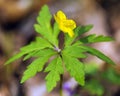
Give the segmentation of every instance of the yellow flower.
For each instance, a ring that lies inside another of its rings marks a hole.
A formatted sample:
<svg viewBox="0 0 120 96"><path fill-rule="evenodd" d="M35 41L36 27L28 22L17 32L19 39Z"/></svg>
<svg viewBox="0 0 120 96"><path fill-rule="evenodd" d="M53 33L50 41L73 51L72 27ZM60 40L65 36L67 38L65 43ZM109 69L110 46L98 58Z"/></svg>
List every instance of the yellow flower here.
<svg viewBox="0 0 120 96"><path fill-rule="evenodd" d="M54 15L55 21L58 23L60 30L64 32L64 33L68 33L70 37L73 37L74 36L74 32L73 29L76 28L76 24L75 21L71 20L72 19L67 19L66 15L61 11L58 11L56 15Z"/></svg>

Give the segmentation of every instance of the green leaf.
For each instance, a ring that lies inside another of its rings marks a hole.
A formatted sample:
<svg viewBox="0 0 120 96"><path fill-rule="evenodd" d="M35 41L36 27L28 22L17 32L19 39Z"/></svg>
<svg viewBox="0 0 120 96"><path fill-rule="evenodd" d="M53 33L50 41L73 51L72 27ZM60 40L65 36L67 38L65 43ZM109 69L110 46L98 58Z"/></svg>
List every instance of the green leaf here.
<svg viewBox="0 0 120 96"><path fill-rule="evenodd" d="M44 39L40 37L38 37L37 36L36 41L33 42L28 45L25 46L21 48L19 53L16 54L8 60L5 64L9 64L18 59L27 54L32 54L34 51L36 51L46 48L53 48L53 47L49 42ZM28 58L27 56L26 59ZM31 53L31 52L32 52L32 53Z"/></svg>
<svg viewBox="0 0 120 96"><path fill-rule="evenodd" d="M6 60L5 65L9 64L16 60L20 58L24 55L26 54L23 52L19 52L21 53L16 54L7 61Z"/></svg>
<svg viewBox="0 0 120 96"><path fill-rule="evenodd" d="M60 32L60 30L58 25L55 21L53 29L55 37L59 37L58 36Z"/></svg>
<svg viewBox="0 0 120 96"><path fill-rule="evenodd" d="M46 37L45 34L46 36L46 31L44 27L43 27L38 24L34 24L34 27L35 31L41 35Z"/></svg>
<svg viewBox="0 0 120 96"><path fill-rule="evenodd" d="M79 84L83 86L85 82L85 77L84 66L82 62L81 62L76 58L74 58L68 55L64 54L62 55L63 57L64 63L67 70L70 74L71 76L75 78L75 79Z"/></svg>
<svg viewBox="0 0 120 96"><path fill-rule="evenodd" d="M24 61L32 57L38 52L39 52L38 49L37 51L33 51L25 55L25 57L23 58L23 62Z"/></svg>
<svg viewBox="0 0 120 96"><path fill-rule="evenodd" d="M89 35L80 39L79 41L83 43L84 44L89 43L102 42L112 41L113 39L110 37L101 35L97 36L95 35L97 34L92 34L90 35Z"/></svg>
<svg viewBox="0 0 120 96"><path fill-rule="evenodd" d="M87 81L84 87L84 89L88 91L89 92L91 96L95 95L96 96L103 96L104 90L103 86L96 80L90 80L88 81Z"/></svg>
<svg viewBox="0 0 120 96"><path fill-rule="evenodd" d="M107 80L108 83L108 81L113 84L120 85L120 73L116 71L117 70L113 68L109 68L105 70L106 71L102 73L102 77Z"/></svg>
<svg viewBox="0 0 120 96"><path fill-rule="evenodd" d="M87 32L89 32L89 29L90 31L93 27L93 25L88 25L84 26L80 26L75 28L75 30L74 30L77 35L78 36L79 36Z"/></svg>
<svg viewBox="0 0 120 96"><path fill-rule="evenodd" d="M55 50L51 49L44 49L37 52L37 53L32 56L37 57L45 56L49 54L56 55L54 54L58 54Z"/></svg>
<svg viewBox="0 0 120 96"><path fill-rule="evenodd" d="M25 81L34 76L35 76L36 73L42 71L43 68L45 64L52 55L54 55L54 52L51 52L47 53L45 56L45 54L32 62L27 68L24 73L22 78L21 83L25 82Z"/></svg>
<svg viewBox="0 0 120 96"><path fill-rule="evenodd" d="M35 31L39 33L45 38L52 43L51 39L52 41L52 34L53 36L52 32L51 21L50 23L52 16L47 5L44 5L39 13L39 16L37 18L37 22L39 23L34 25Z"/></svg>
<svg viewBox="0 0 120 96"><path fill-rule="evenodd" d="M86 58L87 57L84 52L87 50L81 50L83 49L80 50L79 46L75 46L73 45L72 46L68 46L62 51L64 55L65 54L72 57L81 58Z"/></svg>
<svg viewBox="0 0 120 96"><path fill-rule="evenodd" d="M96 56L102 60L108 63L109 64L114 64L112 65L116 64L108 57L99 51L91 47L85 46L80 46L80 49L87 50L85 51L91 54Z"/></svg>
<svg viewBox="0 0 120 96"><path fill-rule="evenodd" d="M68 34L65 34L65 39L64 46L68 46L72 44L76 37L75 36L71 38L70 38Z"/></svg>
<svg viewBox="0 0 120 96"><path fill-rule="evenodd" d="M55 21L53 29L53 44L57 46L55 47L58 47L58 36L60 32L60 30L58 25Z"/></svg>
<svg viewBox="0 0 120 96"><path fill-rule="evenodd" d="M54 58L45 70L45 72L49 72L45 79L46 79L47 90L50 92L57 84L57 81L61 80L60 79L60 75L63 74L64 70L63 69L62 61L61 57L57 57L55 58Z"/></svg>
<svg viewBox="0 0 120 96"><path fill-rule="evenodd" d="M28 53L33 51L40 50L46 48L53 48L53 47L48 41L43 38L39 37L37 37L36 40L37 41L35 41L30 44L25 46L20 49L22 52Z"/></svg>
<svg viewBox="0 0 120 96"><path fill-rule="evenodd" d="M88 25L84 26L79 26L74 29L75 36L72 38L70 38L66 33L65 38L65 44L63 45L67 46L70 45L74 42L76 38L87 32L94 27L92 26L94 25Z"/></svg>
<svg viewBox="0 0 120 96"><path fill-rule="evenodd" d="M58 53L54 50L49 48L50 49L46 48L48 49L44 49L31 52L26 55L23 60L26 60L32 57L42 57L47 55L45 54L53 54L53 55Z"/></svg>
<svg viewBox="0 0 120 96"><path fill-rule="evenodd" d="M21 83L23 83L30 78L36 75L37 72L39 72L39 70L42 70L44 66L45 62L47 62L48 58L42 57L41 57L37 59L32 62L27 68L24 73L22 78Z"/></svg>
<svg viewBox="0 0 120 96"><path fill-rule="evenodd" d="M50 23L52 16L47 5L44 5L41 10L40 9L39 15L37 19L38 23L43 27L46 25L48 25L50 28L51 24Z"/></svg>
<svg viewBox="0 0 120 96"><path fill-rule="evenodd" d="M88 75L93 75L97 73L99 69L99 65L94 63L88 63L86 64L85 65L85 73Z"/></svg>

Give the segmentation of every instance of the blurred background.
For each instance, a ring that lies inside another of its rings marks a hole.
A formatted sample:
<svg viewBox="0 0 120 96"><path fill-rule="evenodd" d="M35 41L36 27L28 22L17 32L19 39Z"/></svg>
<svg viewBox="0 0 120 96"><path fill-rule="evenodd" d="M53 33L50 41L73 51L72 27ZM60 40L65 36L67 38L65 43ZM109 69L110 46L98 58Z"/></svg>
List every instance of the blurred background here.
<svg viewBox="0 0 120 96"><path fill-rule="evenodd" d="M85 62L86 69L85 67L86 73L86 85L83 87L79 86L76 81L72 78L65 72L64 79L65 77L63 86L64 96L120 96L120 0L0 0L0 96L59 96L59 86L57 87L50 93L46 92L45 79L44 81L45 74L41 73L38 74L34 77L30 79L23 84L20 84L20 80L22 76L22 74L26 68L26 66L30 63L32 59L28 60L24 62L22 60L18 60L10 65L4 66L5 61L9 58L15 53L19 52L19 48L31 42L35 37L37 35L34 31L33 24L36 23L36 18L41 8L44 4L48 5L52 14L55 14L57 10L62 10L66 13L69 18L74 19L77 23L77 25L82 25L93 24L94 28L89 32L85 35L93 33L100 35L105 35L110 36L116 40L112 42L99 43L90 45L98 49L105 54L111 58L116 64L114 67L112 67L99 59L95 57L90 56L86 59L82 60Z"/></svg>

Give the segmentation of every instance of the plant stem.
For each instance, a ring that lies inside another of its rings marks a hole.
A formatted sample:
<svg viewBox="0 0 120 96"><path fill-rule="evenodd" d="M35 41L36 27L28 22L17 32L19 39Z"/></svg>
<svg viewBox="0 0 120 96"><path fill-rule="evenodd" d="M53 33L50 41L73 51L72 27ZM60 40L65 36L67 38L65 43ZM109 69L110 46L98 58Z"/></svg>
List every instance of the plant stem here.
<svg viewBox="0 0 120 96"><path fill-rule="evenodd" d="M62 83L63 85L63 75L60 75L60 96L63 96Z"/></svg>

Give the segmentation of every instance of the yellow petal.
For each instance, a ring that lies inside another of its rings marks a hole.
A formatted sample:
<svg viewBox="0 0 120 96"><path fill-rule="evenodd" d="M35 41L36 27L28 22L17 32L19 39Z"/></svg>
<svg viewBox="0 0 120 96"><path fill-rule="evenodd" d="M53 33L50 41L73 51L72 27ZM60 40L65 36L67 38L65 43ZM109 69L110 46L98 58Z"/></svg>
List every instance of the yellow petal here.
<svg viewBox="0 0 120 96"><path fill-rule="evenodd" d="M62 23L60 26L59 24L59 27L61 30L62 31L65 33L68 33L68 29L65 25L64 27Z"/></svg>
<svg viewBox="0 0 120 96"><path fill-rule="evenodd" d="M58 11L56 15L60 20L62 20L66 19L66 15L61 11Z"/></svg>
<svg viewBox="0 0 120 96"><path fill-rule="evenodd" d="M63 33L68 33L69 36L72 37L74 36L74 33L72 29L64 26L60 26L61 31L65 32Z"/></svg>
<svg viewBox="0 0 120 96"><path fill-rule="evenodd" d="M64 32L65 33L69 33L67 34L71 37L75 36L74 35L73 29L76 28L76 24L74 20L68 19L67 18L65 14L61 11L58 11L56 15L54 15L55 21L58 23L60 30Z"/></svg>
<svg viewBox="0 0 120 96"><path fill-rule="evenodd" d="M76 28L76 24L74 20L64 20L63 22L64 26L65 26L72 29Z"/></svg>
<svg viewBox="0 0 120 96"><path fill-rule="evenodd" d="M74 37L74 33L73 30L70 30L68 33L68 34L70 37Z"/></svg>

